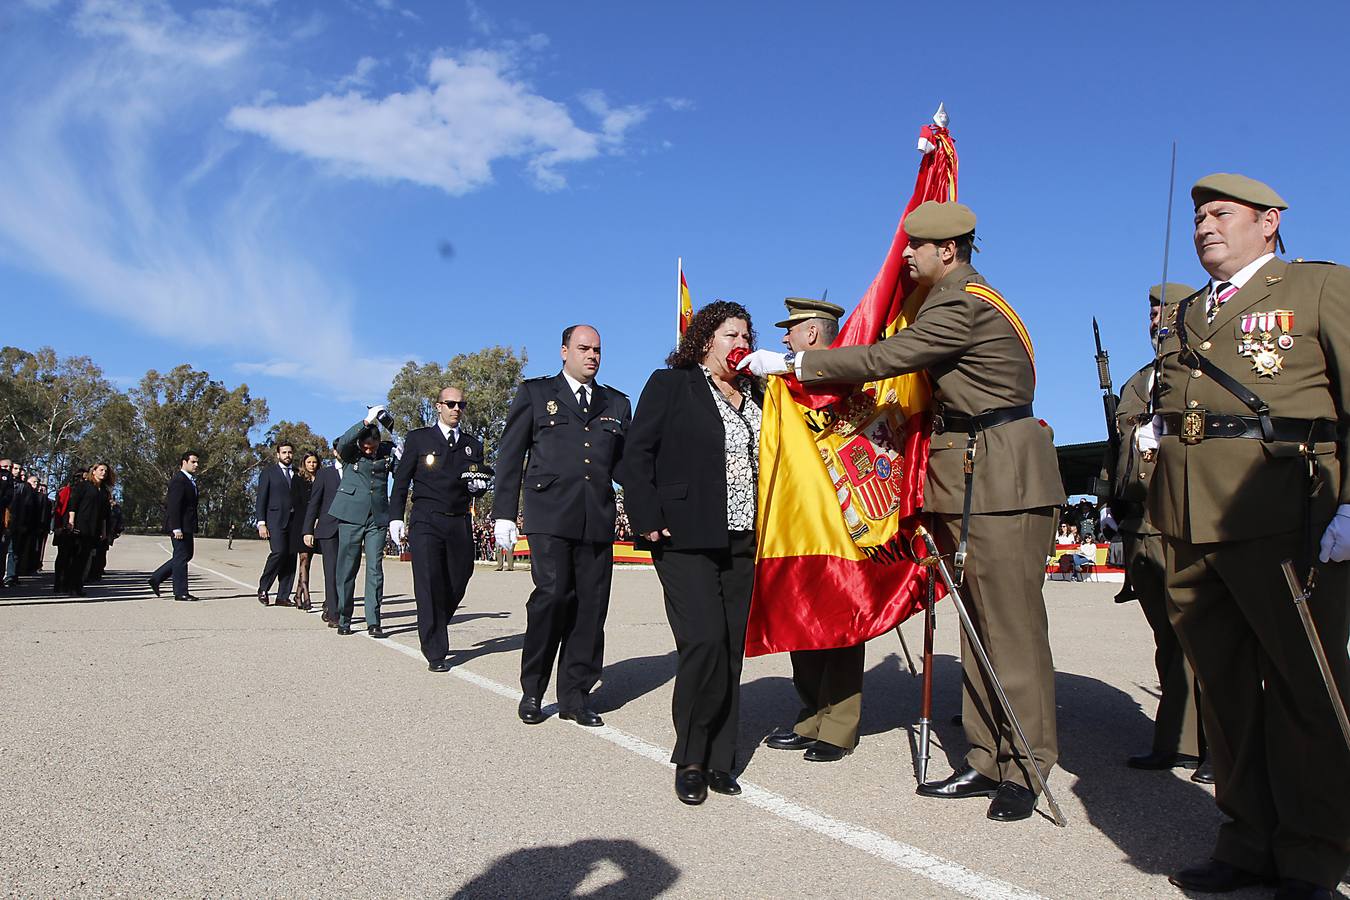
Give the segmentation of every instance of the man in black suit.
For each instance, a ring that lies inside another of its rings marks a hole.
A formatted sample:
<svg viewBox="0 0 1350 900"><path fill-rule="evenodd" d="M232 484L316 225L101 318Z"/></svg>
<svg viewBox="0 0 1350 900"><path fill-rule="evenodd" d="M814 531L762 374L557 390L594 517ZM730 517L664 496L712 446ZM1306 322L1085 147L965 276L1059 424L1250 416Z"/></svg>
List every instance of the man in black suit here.
<svg viewBox="0 0 1350 900"><path fill-rule="evenodd" d="M148 582L156 596L160 595L162 581L171 575L175 601L196 601L200 599L188 593L188 563L194 555L194 536L198 526L198 492L195 476L199 466L199 454L189 449L182 454L179 471L172 476L168 484L163 527L172 538L172 557L151 575Z"/></svg>
<svg viewBox="0 0 1350 900"><path fill-rule="evenodd" d="M449 651L448 624L463 597L473 570L474 551L469 512L471 498L485 492L490 469L484 465L482 442L458 427L466 401L462 389L448 386L440 391L436 404L438 419L434 425L409 432L395 474L389 505L390 517L402 517L411 487L413 497L408 529L420 644L431 672L449 671L445 658ZM401 543L406 529L401 518L390 518L389 533L396 545Z"/></svg>
<svg viewBox="0 0 1350 900"><path fill-rule="evenodd" d="M610 596L616 514L613 473L620 460L631 417L630 401L623 393L595 382L602 354L599 331L588 325L573 325L562 332L562 370L558 375L525 380L519 387L509 411L499 451L493 510L497 543L503 548L514 546L523 475L525 492L523 529L529 536L534 589L527 604L527 627L521 663L522 698L517 713L526 724L542 723L541 700L558 657L557 693L561 717L590 727L603 724L599 715L586 707L587 697L600 678L603 662L604 625Z"/></svg>
<svg viewBox="0 0 1350 900"><path fill-rule="evenodd" d="M297 566L297 554L290 551L290 528L294 512L291 496L292 463L294 448L289 441L282 440L275 446L276 464L263 467L260 472L255 513L260 538L269 541L270 551L260 578L257 597L261 605L269 605L268 592L275 582L277 588L276 606L292 606L290 595Z"/></svg>
<svg viewBox="0 0 1350 900"><path fill-rule="evenodd" d="M22 559L30 540L30 532L37 510L38 503L35 490L26 482L24 470L20 466L14 465L11 472L12 484L10 499L7 505L9 528L9 538L7 552L0 556L0 564L3 568L3 586L7 588L14 586L20 573Z"/></svg>
<svg viewBox="0 0 1350 900"><path fill-rule="evenodd" d="M337 563L338 545L338 522L330 515L330 509L342 478L342 463L335 440L332 445L333 463L320 469L316 476L303 524L304 543L311 548L317 543L322 558L325 586L325 597L322 619L331 628L336 628L338 623Z"/></svg>

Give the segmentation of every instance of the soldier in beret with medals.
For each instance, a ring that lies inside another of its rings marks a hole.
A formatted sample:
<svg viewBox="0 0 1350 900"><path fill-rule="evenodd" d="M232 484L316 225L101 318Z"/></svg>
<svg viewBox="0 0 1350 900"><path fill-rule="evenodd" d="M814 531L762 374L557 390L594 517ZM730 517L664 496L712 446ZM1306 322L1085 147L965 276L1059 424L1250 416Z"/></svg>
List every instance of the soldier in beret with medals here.
<svg viewBox="0 0 1350 900"><path fill-rule="evenodd" d="M1172 875L1174 885L1196 892L1220 892L1277 881L1276 898L1331 898L1350 864L1350 756L1280 563L1288 558L1313 585L1307 603L1342 697L1350 690L1346 646L1350 633L1350 475L1344 442L1350 396L1350 269L1328 263L1283 261L1276 256L1285 202L1270 186L1241 175L1222 173L1203 178L1193 186L1195 248L1211 282L1165 312L1151 430L1140 429L1141 443L1157 442L1158 459L1148 500L1149 518L1162 533L1170 617L1204 694L1204 726L1216 782L1216 802L1225 816L1210 860Z"/></svg>

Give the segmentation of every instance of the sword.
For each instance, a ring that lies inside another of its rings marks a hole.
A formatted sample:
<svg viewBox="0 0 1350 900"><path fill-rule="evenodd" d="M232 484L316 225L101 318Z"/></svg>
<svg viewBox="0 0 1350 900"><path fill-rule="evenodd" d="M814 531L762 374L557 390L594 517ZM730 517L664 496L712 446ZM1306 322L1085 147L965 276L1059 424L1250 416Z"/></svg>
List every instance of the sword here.
<svg viewBox="0 0 1350 900"><path fill-rule="evenodd" d="M994 688L997 697L1031 768L1041 792L1050 808L1054 824L1064 828L1067 823L1050 790L1025 734L978 635L961 596L944 561L931 535L925 527L917 526L916 535L922 539L929 555L923 559L919 560L919 564L936 570L944 584L959 616L964 633L982 668Z"/></svg>
<svg viewBox="0 0 1350 900"><path fill-rule="evenodd" d="M1306 602L1312 592L1302 586L1291 560L1284 560L1281 566L1297 611L1316 661L1348 750L1350 747L1350 720L1336 684L1324 649Z"/></svg>
<svg viewBox="0 0 1350 900"><path fill-rule="evenodd" d="M933 648L935 625L935 584L931 571L926 579L925 597L923 669L921 716L919 720L918 761L918 780L920 784L926 783L928 766L931 756L931 715L933 688Z"/></svg>

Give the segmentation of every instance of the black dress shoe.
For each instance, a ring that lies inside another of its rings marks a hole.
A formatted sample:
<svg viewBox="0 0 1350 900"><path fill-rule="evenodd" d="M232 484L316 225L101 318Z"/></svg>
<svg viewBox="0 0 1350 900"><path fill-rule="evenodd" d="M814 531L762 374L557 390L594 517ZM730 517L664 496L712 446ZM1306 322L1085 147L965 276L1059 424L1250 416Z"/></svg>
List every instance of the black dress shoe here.
<svg viewBox="0 0 1350 900"><path fill-rule="evenodd" d="M339 625L337 629L337 634L341 636L348 636L353 634L352 629L348 626Z"/></svg>
<svg viewBox="0 0 1350 900"><path fill-rule="evenodd" d="M969 797L993 797L1000 786L998 782L981 774L967 764L942 781L920 784L915 793L922 796L951 799L957 799Z"/></svg>
<svg viewBox="0 0 1350 900"><path fill-rule="evenodd" d="M720 794L733 796L741 794L742 790L738 782L730 773L717 770L708 770L706 776L707 789Z"/></svg>
<svg viewBox="0 0 1350 900"><path fill-rule="evenodd" d="M331 619L326 620L328 628L338 628L338 621Z"/></svg>
<svg viewBox="0 0 1350 900"><path fill-rule="evenodd" d="M802 750L815 743L815 738L802 736L793 731L776 731L768 736L764 742L768 748L782 750Z"/></svg>
<svg viewBox="0 0 1350 900"><path fill-rule="evenodd" d="M380 626L376 625L367 628L367 633L370 638L382 639L387 637L386 633L382 630Z"/></svg>
<svg viewBox="0 0 1350 900"><path fill-rule="evenodd" d="M289 598L283 599L280 598L276 601L275 606L282 607L292 607L296 604Z"/></svg>
<svg viewBox="0 0 1350 900"><path fill-rule="evenodd" d="M448 672L449 668L446 662L443 660L432 661L428 663L428 671L432 672L441 673Z"/></svg>
<svg viewBox="0 0 1350 900"><path fill-rule="evenodd" d="M263 590L259 590L257 596L258 602L264 606L269 606L269 601L267 592Z"/></svg>
<svg viewBox="0 0 1350 900"><path fill-rule="evenodd" d="M602 718L596 713L588 709L583 708L578 710L562 711L559 714L559 718L563 720L575 721L578 724L587 727L599 727L604 724Z"/></svg>
<svg viewBox="0 0 1350 900"><path fill-rule="evenodd" d="M1331 889L1296 879L1281 879L1279 884L1274 894L1274 900L1330 900L1337 895Z"/></svg>
<svg viewBox="0 0 1350 900"><path fill-rule="evenodd" d="M152 579L147 582L150 588L156 597L161 597L161 585Z"/></svg>
<svg viewBox="0 0 1350 900"><path fill-rule="evenodd" d="M542 711L539 698L526 695L521 698L518 707L518 716L523 723L532 725L542 723L547 718Z"/></svg>
<svg viewBox="0 0 1350 900"><path fill-rule="evenodd" d="M805 761L818 762L830 762L839 761L849 754L851 750L820 740L815 740L807 749L803 757Z"/></svg>
<svg viewBox="0 0 1350 900"><path fill-rule="evenodd" d="M1151 752L1146 754L1130 756L1127 760L1127 765L1132 768L1144 770L1166 770L1174 768L1194 769L1198 766L1200 761L1197 757L1186 754Z"/></svg>
<svg viewBox="0 0 1350 900"><path fill-rule="evenodd" d="M1209 785L1215 784L1215 777L1213 768L1210 762L1206 761L1199 765L1190 777L1191 782Z"/></svg>
<svg viewBox="0 0 1350 900"><path fill-rule="evenodd" d="M999 787L988 809L987 818L1001 822L1010 822L1023 820L1031 817L1037 802L1037 797L1031 790L1012 782L1002 782Z"/></svg>
<svg viewBox="0 0 1350 900"><path fill-rule="evenodd" d="M1223 893L1251 886L1268 883L1268 878L1253 872L1238 868L1222 861L1211 859L1205 863L1182 870L1169 877L1169 882L1184 890L1190 890L1202 893Z"/></svg>
<svg viewBox="0 0 1350 900"><path fill-rule="evenodd" d="M175 596L173 600L180 602L200 602L200 598L190 594L186 594L179 596Z"/></svg>
<svg viewBox="0 0 1350 900"><path fill-rule="evenodd" d="M700 805L706 800L708 788L708 782L702 769L695 767L677 769L675 779L675 791L680 801L688 805Z"/></svg>

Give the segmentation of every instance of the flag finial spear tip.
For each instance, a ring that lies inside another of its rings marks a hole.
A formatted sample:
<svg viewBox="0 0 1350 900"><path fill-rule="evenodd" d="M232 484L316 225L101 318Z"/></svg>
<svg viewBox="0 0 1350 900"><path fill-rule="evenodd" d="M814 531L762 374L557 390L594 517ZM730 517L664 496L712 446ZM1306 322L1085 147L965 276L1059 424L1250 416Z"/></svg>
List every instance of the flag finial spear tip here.
<svg viewBox="0 0 1350 900"><path fill-rule="evenodd" d="M945 103L940 102L939 106L933 117L934 124L940 127L944 128L948 125L949 117L945 109Z"/></svg>

